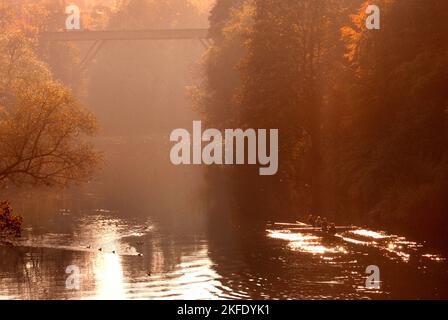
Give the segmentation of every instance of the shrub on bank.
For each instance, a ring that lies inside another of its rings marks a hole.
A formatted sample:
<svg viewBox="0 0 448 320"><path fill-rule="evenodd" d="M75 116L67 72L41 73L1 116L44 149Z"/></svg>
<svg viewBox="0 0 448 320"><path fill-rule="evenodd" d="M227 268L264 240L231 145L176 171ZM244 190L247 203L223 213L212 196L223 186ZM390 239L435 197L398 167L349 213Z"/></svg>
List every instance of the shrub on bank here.
<svg viewBox="0 0 448 320"><path fill-rule="evenodd" d="M21 236L22 225L23 217L19 216L13 214L13 210L9 203L10 202L5 201L0 203L0 237L13 236Z"/></svg>

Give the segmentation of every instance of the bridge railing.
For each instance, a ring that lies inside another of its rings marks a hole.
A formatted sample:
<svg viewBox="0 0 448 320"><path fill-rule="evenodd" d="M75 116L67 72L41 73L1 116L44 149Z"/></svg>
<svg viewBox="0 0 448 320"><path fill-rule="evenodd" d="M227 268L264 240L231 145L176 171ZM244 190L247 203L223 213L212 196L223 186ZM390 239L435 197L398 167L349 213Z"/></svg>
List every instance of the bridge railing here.
<svg viewBox="0 0 448 320"><path fill-rule="evenodd" d="M46 32L41 34L41 39L48 41L89 41L112 40L178 40L199 39L203 39L205 40L209 38L209 29L162 29L158 30L152 29L154 30L127 30L105 31L74 31L52 32Z"/></svg>

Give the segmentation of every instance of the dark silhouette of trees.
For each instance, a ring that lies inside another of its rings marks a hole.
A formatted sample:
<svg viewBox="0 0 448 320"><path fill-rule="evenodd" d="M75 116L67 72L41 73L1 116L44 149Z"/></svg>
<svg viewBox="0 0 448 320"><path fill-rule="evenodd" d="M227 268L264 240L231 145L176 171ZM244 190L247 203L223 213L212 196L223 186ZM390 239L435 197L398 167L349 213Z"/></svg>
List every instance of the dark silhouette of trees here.
<svg viewBox="0 0 448 320"><path fill-rule="evenodd" d="M215 43L205 61L207 81L199 95L206 117L214 126L268 128L278 128L280 135L280 170L276 177L259 177L246 167L231 169L228 194L235 200L241 216L278 217L287 212L291 217L310 212L350 222L384 223L412 228L446 230L448 204L446 199L448 162L447 153L447 69L448 63L446 21L448 13L446 2L438 0L425 1L377 1L381 11L381 30L369 30L365 27L367 2L362 1L235 1L233 10L229 10L229 2L217 2L211 18L211 28ZM256 209L250 215L250 208L255 202ZM244 11L245 19L239 19Z"/></svg>
<svg viewBox="0 0 448 320"><path fill-rule="evenodd" d="M448 3L438 0L423 2L415 1L386 1L378 3L382 9L382 27L378 32L371 32L363 26L364 6L354 19L355 27L343 30L348 49L347 55L353 79L347 86L345 97L348 101L348 107L344 112L344 117L350 120L342 130L342 162L338 170L344 178L338 183L348 194L347 200L351 205L351 214L368 216L369 220L405 224L417 229L424 227L446 230L448 203L445 196L447 190L447 114L446 110L448 95L445 88L448 78L448 67L447 34L443 22L448 16Z"/></svg>

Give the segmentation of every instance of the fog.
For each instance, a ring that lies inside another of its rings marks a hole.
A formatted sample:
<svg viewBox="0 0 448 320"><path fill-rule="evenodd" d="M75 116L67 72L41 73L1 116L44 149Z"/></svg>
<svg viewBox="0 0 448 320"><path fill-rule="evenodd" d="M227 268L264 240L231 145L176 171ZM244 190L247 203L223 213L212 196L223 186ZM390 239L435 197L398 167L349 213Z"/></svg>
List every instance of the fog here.
<svg viewBox="0 0 448 320"><path fill-rule="evenodd" d="M203 173L200 167L176 166L171 164L169 156L170 147L169 133L176 128L188 128L199 116L194 109L187 89L201 82L200 61L207 47L198 40L118 40L104 42L92 56L90 51L95 43L91 41L83 42L49 43L47 62L58 77L73 90L76 98L95 115L98 121L99 131L93 142L102 155L102 165L88 182L72 186L67 189L41 188L34 187L17 190L10 188L7 192L18 210L33 220L62 208L78 211L105 210L128 216L155 216L173 221L180 217L196 214L202 210L199 205L203 183ZM89 17L92 29L101 30L92 20L95 12L110 15L102 28L106 30L128 30L208 28L208 15L202 2L174 1L120 1L116 7L108 7L112 1L83 2L79 4L89 12ZM59 31L56 24L48 31ZM84 59L85 64L82 70L79 66ZM91 29L84 25L84 29Z"/></svg>

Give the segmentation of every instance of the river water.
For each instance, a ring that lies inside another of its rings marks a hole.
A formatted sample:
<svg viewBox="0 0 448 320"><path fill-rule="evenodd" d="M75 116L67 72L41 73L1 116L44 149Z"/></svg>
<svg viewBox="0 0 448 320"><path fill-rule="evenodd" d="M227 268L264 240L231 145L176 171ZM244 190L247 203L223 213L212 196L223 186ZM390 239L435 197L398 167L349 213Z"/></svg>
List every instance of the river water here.
<svg viewBox="0 0 448 320"><path fill-rule="evenodd" d="M392 235L382 231L362 229L338 233L337 237L329 238L277 221L242 228L228 224L217 227L209 223L210 212L204 207L203 184L200 169L171 168L164 157L168 153L162 147L155 153L141 153L142 147L116 141L116 146L107 154L109 161L98 179L89 183L66 191L44 190L37 192L22 192L17 196L12 196L13 206L25 217L25 228L22 238L13 240L13 244L0 246L0 298L5 299L431 299L448 299L448 265L445 257L426 245L398 235ZM366 288L366 268L372 265L379 267L379 288ZM73 277L78 270L79 286L74 286Z"/></svg>
<svg viewBox="0 0 448 320"><path fill-rule="evenodd" d="M237 230L233 241L218 239L204 231L175 225L167 228L150 218L127 219L105 210L73 215L69 212L62 212L46 224L44 229L35 230L30 227L24 232L24 236L13 245L0 247L0 297L6 299L247 299L338 299L429 298L448 298L447 281L447 265L445 259L402 237L366 232L371 238L366 243L367 236L339 239L323 239L318 236L271 225L263 230ZM380 289L369 289L365 287L366 277L365 270L368 265L377 265L380 270ZM70 265L80 269L79 291L66 286L69 275L65 272Z"/></svg>

